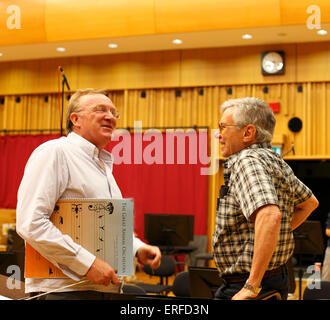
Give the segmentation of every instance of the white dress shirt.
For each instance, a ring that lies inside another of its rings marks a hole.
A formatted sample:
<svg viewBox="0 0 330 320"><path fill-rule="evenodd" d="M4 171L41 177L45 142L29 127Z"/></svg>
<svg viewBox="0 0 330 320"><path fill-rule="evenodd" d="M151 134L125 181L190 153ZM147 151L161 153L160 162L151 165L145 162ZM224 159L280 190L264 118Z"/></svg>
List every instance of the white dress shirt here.
<svg viewBox="0 0 330 320"><path fill-rule="evenodd" d="M76 243L67 235L63 235L52 223L49 219L52 213L57 200L71 198L99 198L106 199L123 197L112 174L113 157L109 152L102 150L99 159L98 155L99 151L96 146L72 131L68 136L46 142L34 150L27 163L22 181L19 188L16 214L17 216L16 227L18 234L48 260L58 267L61 271L69 277L65 279L46 279L26 278L25 283L26 292L45 292L72 284L77 280L82 279L89 269L96 257L91 253ZM90 290L106 292L118 292L118 287L111 284L109 286L97 285L87 282L61 291L78 290ZM135 255L139 247L145 243L133 236L133 254ZM105 170L100 164L100 158L104 164Z"/></svg>

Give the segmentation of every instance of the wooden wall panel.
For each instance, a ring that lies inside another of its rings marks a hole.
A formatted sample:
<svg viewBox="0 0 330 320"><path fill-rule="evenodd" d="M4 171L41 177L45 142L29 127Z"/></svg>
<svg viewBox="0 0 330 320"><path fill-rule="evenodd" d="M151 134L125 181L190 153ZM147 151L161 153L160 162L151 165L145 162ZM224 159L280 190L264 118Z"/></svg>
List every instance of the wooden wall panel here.
<svg viewBox="0 0 330 320"><path fill-rule="evenodd" d="M257 46L182 50L105 55L56 59L48 59L0 63L0 94L21 94L58 92L58 78L57 69L60 64L64 69L72 91L84 87L103 87L112 90L152 88L214 86L229 85L266 84L325 81L330 81L330 42L319 42L321 43L292 44L268 46ZM267 50L284 50L286 55L286 69L284 75L270 76L262 76L261 71L261 52Z"/></svg>
<svg viewBox="0 0 330 320"><path fill-rule="evenodd" d="M330 42L321 42L314 45L306 44L301 44L297 46L297 75L296 82L315 81L324 81L330 79Z"/></svg>
<svg viewBox="0 0 330 320"><path fill-rule="evenodd" d="M126 88L161 88L171 86L180 86L180 51L164 51L160 52L149 52L137 53L128 55L128 61L127 59L128 68Z"/></svg>
<svg viewBox="0 0 330 320"><path fill-rule="evenodd" d="M258 83L291 82L296 80L296 45L286 44L288 45L256 46L249 46L242 48L234 47L224 48L185 50L182 54L182 86L215 85ZM284 50L286 55L286 70L284 75L270 76L263 76L261 73L261 52L269 50Z"/></svg>
<svg viewBox="0 0 330 320"><path fill-rule="evenodd" d="M127 84L128 68L127 55L123 54L124 55L104 55L89 57L80 57L77 67L78 71L77 88L109 88L113 90L125 88ZM68 76L70 75L68 72Z"/></svg>

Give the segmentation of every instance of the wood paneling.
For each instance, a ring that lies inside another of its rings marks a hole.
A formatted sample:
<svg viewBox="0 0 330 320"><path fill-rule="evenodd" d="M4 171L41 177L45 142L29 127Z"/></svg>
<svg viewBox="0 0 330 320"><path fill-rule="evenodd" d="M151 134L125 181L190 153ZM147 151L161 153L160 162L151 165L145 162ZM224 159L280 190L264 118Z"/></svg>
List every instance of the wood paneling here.
<svg viewBox="0 0 330 320"><path fill-rule="evenodd" d="M330 42L320 42L315 45L311 45L305 44L297 46L297 75L296 82L313 81L324 81L330 79Z"/></svg>
<svg viewBox="0 0 330 320"><path fill-rule="evenodd" d="M220 118L219 105L227 99L249 96L259 97L267 102L278 102L280 106L280 112L275 114L277 121L274 135L284 142L284 152L290 149L293 143L295 147L295 156L330 157L330 133L327 129L330 118L329 106L330 92L330 82L305 82L298 83L254 84L227 86L208 86L181 88L140 89L124 90L114 90L110 92L110 97L121 114L121 118L118 122L118 127L134 127L135 121L142 121L142 127L181 127L206 126L212 129L216 129ZM59 102L57 94L48 94L48 102L45 101L45 94L37 95L20 95L20 102L16 101L16 95L5 96L5 103L0 106L0 130L27 130L34 129L45 130L50 129L54 130L59 129ZM296 133L291 132L288 127L288 121L294 117L299 117L303 123L302 131ZM98 82L90 82L88 86L94 86ZM66 108L67 100L65 100L64 107ZM297 90L300 85L301 91ZM293 152L287 155L292 156Z"/></svg>
<svg viewBox="0 0 330 320"><path fill-rule="evenodd" d="M258 83L291 82L296 80L296 45L288 45L256 46L250 46L242 48L234 47L225 48L186 50L182 52L182 86L214 85L235 84ZM286 55L286 69L284 75L270 76L263 76L261 73L261 52L269 50L284 50Z"/></svg>
<svg viewBox="0 0 330 320"><path fill-rule="evenodd" d="M114 90L123 89L212 86L229 85L264 84L286 83L330 81L330 43L326 42L278 45L218 48L134 53L51 59L0 63L0 94L18 94L55 92L59 91L57 69L60 64L64 69L72 90L85 87L102 87ZM267 50L284 50L286 55L285 75L269 76L262 76L261 71L261 52Z"/></svg>

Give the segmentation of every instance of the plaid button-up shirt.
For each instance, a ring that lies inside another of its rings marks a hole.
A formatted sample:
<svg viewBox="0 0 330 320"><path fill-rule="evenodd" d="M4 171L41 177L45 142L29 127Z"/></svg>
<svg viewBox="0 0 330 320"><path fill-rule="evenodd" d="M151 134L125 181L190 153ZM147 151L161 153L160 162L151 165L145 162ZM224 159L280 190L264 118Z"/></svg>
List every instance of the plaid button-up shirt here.
<svg viewBox="0 0 330 320"><path fill-rule="evenodd" d="M270 262L267 270L275 269L286 263L293 252L294 244L293 232L291 230L291 221L295 206L305 201L312 196L311 190L300 181L294 174L292 170L281 157L272 150L270 143L256 143L229 157L224 163L224 177L226 186L222 195L218 200L215 231L213 237L213 244L214 260L220 274L245 273L251 270L254 245L254 223L249 221L249 217L259 208L265 205L273 204L278 206L282 214L280 233L277 245Z"/></svg>

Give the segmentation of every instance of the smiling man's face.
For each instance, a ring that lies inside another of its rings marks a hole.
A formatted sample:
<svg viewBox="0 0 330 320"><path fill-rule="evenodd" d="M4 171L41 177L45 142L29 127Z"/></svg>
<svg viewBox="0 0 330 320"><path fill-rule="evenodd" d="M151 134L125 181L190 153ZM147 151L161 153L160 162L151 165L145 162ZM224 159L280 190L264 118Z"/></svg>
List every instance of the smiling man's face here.
<svg viewBox="0 0 330 320"><path fill-rule="evenodd" d="M70 120L74 123L74 131L81 136L96 146L100 151L110 142L112 133L115 129L117 120L111 113L116 109L111 100L106 96L102 94L90 94L80 97L79 104L81 111L70 116L74 117Z"/></svg>

